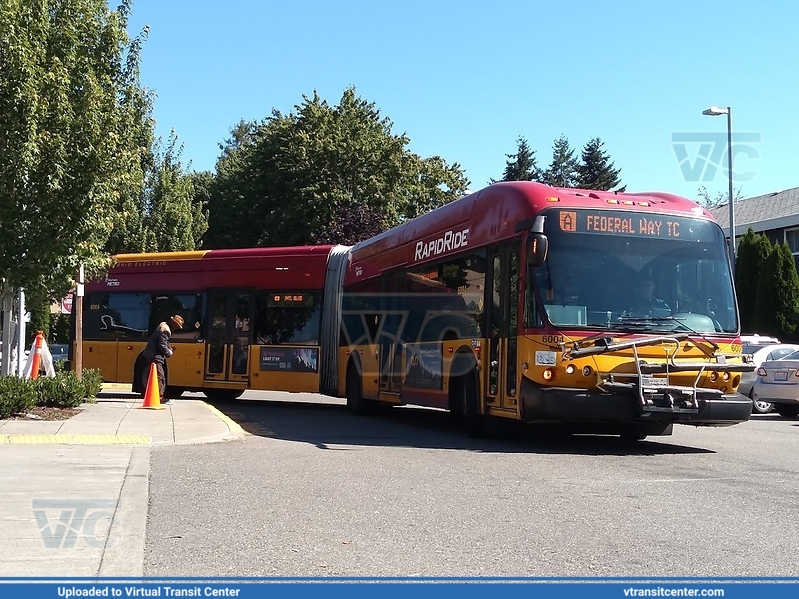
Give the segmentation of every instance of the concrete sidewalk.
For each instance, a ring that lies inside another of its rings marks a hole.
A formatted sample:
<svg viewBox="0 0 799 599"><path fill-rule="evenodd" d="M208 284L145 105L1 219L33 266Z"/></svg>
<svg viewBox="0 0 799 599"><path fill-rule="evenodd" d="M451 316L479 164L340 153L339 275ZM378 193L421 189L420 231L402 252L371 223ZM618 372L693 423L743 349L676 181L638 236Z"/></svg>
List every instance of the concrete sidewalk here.
<svg viewBox="0 0 799 599"><path fill-rule="evenodd" d="M173 400L161 410L140 409L141 398L124 390L106 386L95 404L84 404L80 413L67 421L0 420L0 539L0 576L42 577L142 576L149 493L148 481L150 454L153 446L160 446L233 440L246 436L240 426L199 398Z"/></svg>
<svg viewBox="0 0 799 599"><path fill-rule="evenodd" d="M95 404L84 404L82 412L66 421L12 420L0 420L0 444L16 443L33 444L144 444L151 445L201 443L229 440L244 436L244 432L238 424L209 404L200 399L176 399L159 410L141 409L141 399L135 394L106 386Z"/></svg>

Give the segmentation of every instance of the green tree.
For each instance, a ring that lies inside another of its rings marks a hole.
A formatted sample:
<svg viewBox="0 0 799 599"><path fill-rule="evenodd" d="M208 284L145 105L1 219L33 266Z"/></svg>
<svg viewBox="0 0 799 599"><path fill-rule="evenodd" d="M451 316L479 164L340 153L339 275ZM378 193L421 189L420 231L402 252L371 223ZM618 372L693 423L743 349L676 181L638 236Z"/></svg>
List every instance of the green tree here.
<svg viewBox="0 0 799 599"><path fill-rule="evenodd" d="M616 188L620 185L619 174L621 170L614 167L607 152L603 148L604 143L597 137L589 140L582 149L581 162L577 166L577 186L586 189L607 191ZM618 190L624 191L626 187Z"/></svg>
<svg viewBox="0 0 799 599"><path fill-rule="evenodd" d="M104 249L115 221L119 197L137 181L141 149L136 143L136 103L142 96L130 92L140 89L138 79L139 45L126 34L132 0L124 0L116 11L109 10L106 0L0 0L0 229L0 271L10 287L23 287L33 296L61 297L72 286L79 264L85 264L88 275L102 271L108 263Z"/></svg>
<svg viewBox="0 0 799 599"><path fill-rule="evenodd" d="M209 200L208 246L216 247L275 246L363 239L368 233L353 215L364 208L380 231L462 196L469 183L458 164L449 165L440 157L423 158L407 150L409 138L392 133L392 124L373 104L356 96L354 88L347 88L338 105L332 106L315 94L286 115L274 109L272 115L251 129L242 123L232 130L233 136L223 148Z"/></svg>
<svg viewBox="0 0 799 599"><path fill-rule="evenodd" d="M50 336L50 301L45 297L28 297L26 300L26 307L30 315L30 321L26 326L26 347L30 348L35 338L38 331L42 331L46 342Z"/></svg>
<svg viewBox="0 0 799 599"><path fill-rule="evenodd" d="M148 177L145 195L147 199L145 223L146 250L159 252L195 250L200 247L202 237L207 229L207 216L201 201L196 201L195 194L194 177L186 172L180 158L183 148L177 145L177 137L172 130L165 150L156 152L155 166Z"/></svg>
<svg viewBox="0 0 799 599"><path fill-rule="evenodd" d="M554 187L565 187L570 188L576 186L578 179L577 161L574 156L574 152L565 136L561 135L562 136L553 143L553 151L552 160L549 166L543 174L543 182Z"/></svg>
<svg viewBox="0 0 799 599"><path fill-rule="evenodd" d="M740 315L741 330L745 332L754 332L754 319L758 288L757 281L764 264L772 249L771 243L765 235L755 233L751 228L741 237L738 248L735 269L735 275L736 291Z"/></svg>
<svg viewBox="0 0 799 599"><path fill-rule="evenodd" d="M799 310L799 279L794 258L787 244L776 243L773 247L768 257L765 261L758 280L758 284L754 323L759 333L777 336L784 338L792 338L797 329L797 314Z"/></svg>
<svg viewBox="0 0 799 599"><path fill-rule="evenodd" d="M517 151L513 154L506 154L507 160L502 180L500 181L532 181L541 179L541 172L537 164L535 153L529 146L527 140L522 136L517 139ZM497 182L491 179L491 183Z"/></svg>

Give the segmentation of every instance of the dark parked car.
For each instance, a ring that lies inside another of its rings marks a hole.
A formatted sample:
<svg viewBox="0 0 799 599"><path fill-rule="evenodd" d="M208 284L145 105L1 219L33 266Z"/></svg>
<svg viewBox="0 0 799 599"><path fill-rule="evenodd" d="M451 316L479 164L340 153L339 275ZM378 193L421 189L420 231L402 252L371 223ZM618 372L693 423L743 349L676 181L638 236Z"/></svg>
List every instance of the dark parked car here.
<svg viewBox="0 0 799 599"><path fill-rule="evenodd" d="M51 354L53 358L54 365L59 362L64 361L68 359L68 355L69 347L67 344L53 344L48 346Z"/></svg>

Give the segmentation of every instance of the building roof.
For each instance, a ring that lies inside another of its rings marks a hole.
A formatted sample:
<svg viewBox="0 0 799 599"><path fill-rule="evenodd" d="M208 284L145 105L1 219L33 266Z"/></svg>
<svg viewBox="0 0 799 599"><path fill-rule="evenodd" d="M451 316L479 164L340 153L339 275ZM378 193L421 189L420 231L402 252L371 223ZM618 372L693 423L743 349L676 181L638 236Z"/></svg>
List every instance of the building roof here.
<svg viewBox="0 0 799 599"><path fill-rule="evenodd" d="M799 187L736 201L734 205L736 235L742 235L750 227L756 232L799 226ZM709 210L721 227L727 231L729 224L729 204L725 203Z"/></svg>

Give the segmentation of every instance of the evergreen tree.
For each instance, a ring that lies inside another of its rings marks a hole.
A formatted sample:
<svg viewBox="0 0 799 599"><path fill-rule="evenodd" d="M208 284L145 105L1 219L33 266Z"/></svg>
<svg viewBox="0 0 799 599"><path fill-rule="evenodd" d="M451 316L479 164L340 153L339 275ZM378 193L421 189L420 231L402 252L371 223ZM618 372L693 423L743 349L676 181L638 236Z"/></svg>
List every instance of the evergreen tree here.
<svg viewBox="0 0 799 599"><path fill-rule="evenodd" d="M517 150L515 154L505 154L508 159L501 181L532 181L541 179L541 172L537 164L535 155L535 151L530 148L527 141L523 136L517 139ZM491 183L497 182L491 179Z"/></svg>
<svg viewBox="0 0 799 599"><path fill-rule="evenodd" d="M759 333L777 336L784 340L793 336L797 329L797 320L796 316L799 311L799 279L794 258L787 244L776 243L764 263L758 280L758 284L754 323Z"/></svg>
<svg viewBox="0 0 799 599"><path fill-rule="evenodd" d="M577 167L577 185L584 189L607 191L618 187L620 183L619 174L621 169L616 169L608 154L603 149L604 142L597 137L588 141L582 151L582 161ZM624 187L618 191L624 191Z"/></svg>
<svg viewBox="0 0 799 599"><path fill-rule="evenodd" d="M543 174L543 182L554 187L575 187L578 180L578 176L577 161L574 156L574 152L565 136L561 135L562 136L553 143L553 152L552 161L549 166Z"/></svg>
<svg viewBox="0 0 799 599"><path fill-rule="evenodd" d="M741 328L742 332L754 332L754 317L758 286L756 284L764 263L772 249L770 241L765 235L755 233L750 227L739 241L735 271L736 291L740 316Z"/></svg>

